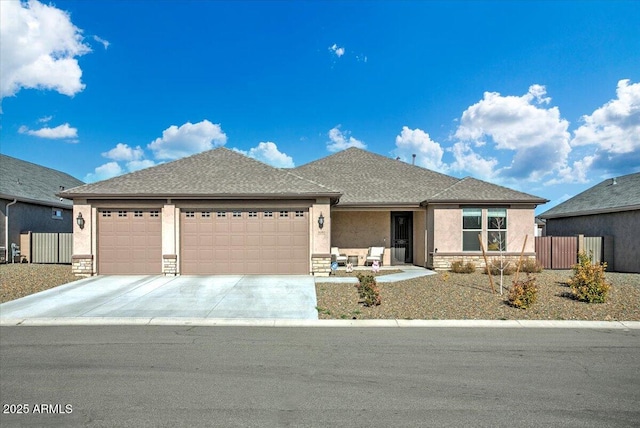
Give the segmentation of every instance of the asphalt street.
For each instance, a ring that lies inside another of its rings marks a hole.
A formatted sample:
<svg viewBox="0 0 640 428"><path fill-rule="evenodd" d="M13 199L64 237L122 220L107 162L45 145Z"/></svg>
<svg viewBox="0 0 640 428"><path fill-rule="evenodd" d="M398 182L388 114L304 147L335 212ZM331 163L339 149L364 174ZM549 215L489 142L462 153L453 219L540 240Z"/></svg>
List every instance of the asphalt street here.
<svg viewBox="0 0 640 428"><path fill-rule="evenodd" d="M413 328L390 328L122 326L10 327L0 327L0 398L3 407L1 427L19 426L160 427L368 426L499 427L631 427L640 424L640 330L575 329Z"/></svg>

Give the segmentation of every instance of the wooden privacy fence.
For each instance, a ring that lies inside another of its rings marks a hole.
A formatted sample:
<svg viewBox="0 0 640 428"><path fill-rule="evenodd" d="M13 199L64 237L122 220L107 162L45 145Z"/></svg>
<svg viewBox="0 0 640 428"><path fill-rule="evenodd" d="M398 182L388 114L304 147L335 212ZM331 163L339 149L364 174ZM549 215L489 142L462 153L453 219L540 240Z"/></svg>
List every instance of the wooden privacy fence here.
<svg viewBox="0 0 640 428"><path fill-rule="evenodd" d="M612 237L586 237L582 235L574 236L547 236L535 238L535 246L536 258L541 265L546 269L570 269L578 260L578 253L582 251L591 255L592 263L599 263L606 262L609 270L613 269L613 245Z"/></svg>
<svg viewBox="0 0 640 428"><path fill-rule="evenodd" d="M21 234L21 259L34 263L71 264L73 249L73 233L41 233L27 232Z"/></svg>

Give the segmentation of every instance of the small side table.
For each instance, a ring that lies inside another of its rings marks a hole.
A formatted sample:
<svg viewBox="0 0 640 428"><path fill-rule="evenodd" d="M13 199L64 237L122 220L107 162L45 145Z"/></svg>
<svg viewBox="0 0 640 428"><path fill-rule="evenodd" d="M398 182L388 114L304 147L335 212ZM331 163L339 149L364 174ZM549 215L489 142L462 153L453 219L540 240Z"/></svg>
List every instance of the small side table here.
<svg viewBox="0 0 640 428"><path fill-rule="evenodd" d="M358 266L358 256L356 255L349 255L347 259L347 263L352 263L353 267Z"/></svg>

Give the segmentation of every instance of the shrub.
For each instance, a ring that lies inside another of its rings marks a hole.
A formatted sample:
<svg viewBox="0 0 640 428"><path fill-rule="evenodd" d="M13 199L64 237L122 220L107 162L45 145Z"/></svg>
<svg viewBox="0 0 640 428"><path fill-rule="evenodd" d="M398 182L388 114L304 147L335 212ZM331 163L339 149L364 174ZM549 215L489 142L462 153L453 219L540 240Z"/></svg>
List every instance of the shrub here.
<svg viewBox="0 0 640 428"><path fill-rule="evenodd" d="M509 303L513 306L520 309L527 309L534 304L537 298L537 287L535 283L535 277L527 273L527 278L513 282L508 297Z"/></svg>
<svg viewBox="0 0 640 428"><path fill-rule="evenodd" d="M500 276L500 267L501 261L498 259L493 259L489 264L489 266L484 268L484 273L487 274L490 268L492 276ZM514 268L511 263L505 265L503 271L503 275L511 275L515 272L515 268Z"/></svg>
<svg viewBox="0 0 640 428"><path fill-rule="evenodd" d="M363 300L365 305L370 307L380 305L381 301L380 292L376 281L374 276L370 274L363 274L359 273L357 276L359 282L356 285L360 296Z"/></svg>
<svg viewBox="0 0 640 428"><path fill-rule="evenodd" d="M578 255L579 261L573 268L574 275L568 282L574 297L578 300L590 303L603 303L606 301L608 292L612 286L606 280L604 274L606 267L606 263L598 264L592 264L590 256L583 252Z"/></svg>
<svg viewBox="0 0 640 428"><path fill-rule="evenodd" d="M525 259L520 265L520 272L529 273L539 273L543 271L543 267L541 263L534 259Z"/></svg>
<svg viewBox="0 0 640 428"><path fill-rule="evenodd" d="M466 264L462 261L452 261L450 271L454 273L471 273L475 272L476 268L476 265L472 262L467 262Z"/></svg>

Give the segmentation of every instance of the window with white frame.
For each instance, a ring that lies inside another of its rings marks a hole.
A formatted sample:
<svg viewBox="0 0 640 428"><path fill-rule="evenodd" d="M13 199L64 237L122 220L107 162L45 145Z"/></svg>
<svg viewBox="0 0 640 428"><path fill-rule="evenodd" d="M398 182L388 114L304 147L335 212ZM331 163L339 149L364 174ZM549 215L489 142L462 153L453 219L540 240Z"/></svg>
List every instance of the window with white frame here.
<svg viewBox="0 0 640 428"><path fill-rule="evenodd" d="M480 251L480 243L478 236L482 231L482 210L479 208L463 208L463 223L462 227L463 231L463 251Z"/></svg>
<svg viewBox="0 0 640 428"><path fill-rule="evenodd" d="M487 223L487 251L506 251L507 233L507 212L506 208L489 208L487 211L488 222Z"/></svg>

